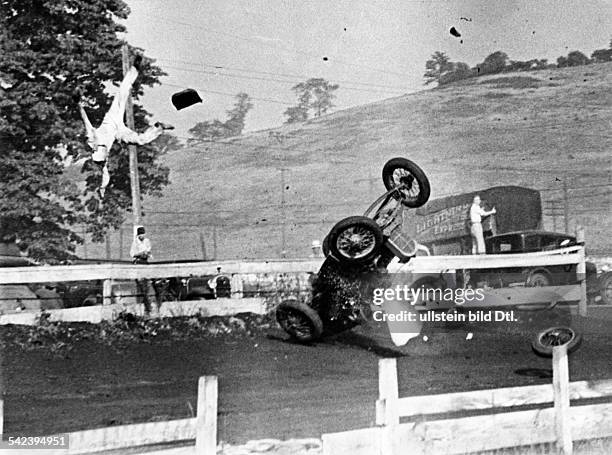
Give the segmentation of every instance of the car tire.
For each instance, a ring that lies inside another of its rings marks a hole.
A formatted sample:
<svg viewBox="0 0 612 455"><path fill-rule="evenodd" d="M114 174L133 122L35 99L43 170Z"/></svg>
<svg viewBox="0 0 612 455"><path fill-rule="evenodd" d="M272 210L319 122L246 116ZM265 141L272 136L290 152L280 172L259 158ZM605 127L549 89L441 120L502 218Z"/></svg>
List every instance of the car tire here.
<svg viewBox="0 0 612 455"><path fill-rule="evenodd" d="M383 166L382 176L383 182L387 190L391 190L404 183L408 183L411 188L408 192L394 192L393 196L401 201L406 206L412 208L416 208L425 204L429 199L431 190L429 181L424 171L415 163L407 159L399 157L390 160ZM418 184L415 191L414 187L414 183Z"/></svg>
<svg viewBox="0 0 612 455"><path fill-rule="evenodd" d="M294 339L302 343L307 343L320 338L323 332L323 323L317 312L306 304L293 299L289 299L282 302L276 309L276 317L277 321L282 328L287 333Z"/></svg>
<svg viewBox="0 0 612 455"><path fill-rule="evenodd" d="M552 285L552 281L551 277L546 273L541 271L537 271L529 274L525 284L528 287L544 287Z"/></svg>
<svg viewBox="0 0 612 455"><path fill-rule="evenodd" d="M370 262L379 255L383 244L383 234L380 228L376 222L370 218L362 216L353 216L344 219L337 223L331 230L328 236L328 243L329 253L342 263L347 263L362 264Z"/></svg>
<svg viewBox="0 0 612 455"><path fill-rule="evenodd" d="M83 300L81 304L81 306L94 306L98 305L98 299L97 295L93 294L88 294Z"/></svg>
<svg viewBox="0 0 612 455"><path fill-rule="evenodd" d="M324 256L327 257L328 257L330 253L329 246L329 235L328 235L323 239L322 246L322 251Z"/></svg>
<svg viewBox="0 0 612 455"><path fill-rule="evenodd" d="M574 352L580 345L582 341L582 335L569 327L565 326L560 326L558 327L551 327L537 333L532 340L532 350L538 355L544 357L552 357L554 346L566 345L568 353Z"/></svg>
<svg viewBox="0 0 612 455"><path fill-rule="evenodd" d="M601 304L610 305L612 304L612 272L605 272L599 279L599 291L601 299L600 302Z"/></svg>

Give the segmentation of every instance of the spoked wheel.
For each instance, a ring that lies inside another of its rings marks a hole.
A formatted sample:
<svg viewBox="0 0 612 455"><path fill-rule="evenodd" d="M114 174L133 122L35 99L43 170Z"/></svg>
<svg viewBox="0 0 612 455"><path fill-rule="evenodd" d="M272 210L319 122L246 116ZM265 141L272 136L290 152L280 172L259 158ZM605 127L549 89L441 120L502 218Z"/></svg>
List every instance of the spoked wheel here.
<svg viewBox="0 0 612 455"><path fill-rule="evenodd" d="M568 353L575 351L579 346L582 340L582 336L570 327L560 326L545 329L537 334L532 342L532 348L536 354L545 357L552 357L553 347L558 346L566 345Z"/></svg>
<svg viewBox="0 0 612 455"><path fill-rule="evenodd" d="M428 201L430 194L430 183L424 171L415 163L405 158L393 158L384 165L382 176L384 184L388 191L398 187L398 191L393 194L396 199L400 199L405 206L412 208L420 207Z"/></svg>
<svg viewBox="0 0 612 455"><path fill-rule="evenodd" d="M180 300L179 295L180 291L177 292L176 288L170 279L161 279L159 280L154 280L153 284L158 296L159 302L167 302L176 301Z"/></svg>
<svg viewBox="0 0 612 455"><path fill-rule="evenodd" d="M379 255L383 242L383 234L380 228L376 222L370 218L362 216L353 216L340 221L333 227L328 236L328 245L330 254L337 258L339 261L349 263L366 263L371 261Z"/></svg>
<svg viewBox="0 0 612 455"><path fill-rule="evenodd" d="M542 287L551 286L552 284L550 277L546 274L542 272L533 272L528 278L526 282L526 286L533 287Z"/></svg>
<svg viewBox="0 0 612 455"><path fill-rule="evenodd" d="M329 236L326 236L323 241L322 244L322 251L325 257L328 257L330 253L329 246Z"/></svg>
<svg viewBox="0 0 612 455"><path fill-rule="evenodd" d="M600 277L600 289L601 303L609 305L612 304L612 272L607 272Z"/></svg>
<svg viewBox="0 0 612 455"><path fill-rule="evenodd" d="M276 308L276 318L279 324L291 337L300 342L306 343L318 339L323 332L323 324L319 316L316 311L304 303L294 300L285 300Z"/></svg>

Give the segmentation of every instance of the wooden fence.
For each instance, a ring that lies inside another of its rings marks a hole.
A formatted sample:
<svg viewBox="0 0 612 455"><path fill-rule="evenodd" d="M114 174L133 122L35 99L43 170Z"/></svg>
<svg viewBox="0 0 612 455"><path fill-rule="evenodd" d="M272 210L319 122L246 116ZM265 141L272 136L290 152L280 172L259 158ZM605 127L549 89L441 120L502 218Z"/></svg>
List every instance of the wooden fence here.
<svg viewBox="0 0 612 455"><path fill-rule="evenodd" d="M320 267L323 260L293 261L270 260L261 262L234 261L136 265L130 264L110 264L0 268L0 284L36 283L89 280L104 280L103 292L104 303L108 304L112 302L112 281L190 276L215 275L219 266L223 273L232 275L232 296L242 298L242 276L249 274L273 274L316 273ZM419 274L452 272L457 270L568 265L576 264L577 275L581 281L577 293L580 302L579 313L586 317L586 270L584 246L575 246L557 250L531 253L466 256L419 256L412 259L407 263L390 267L390 272L397 272ZM533 289L527 292L527 296L523 296L524 290L511 289L499 298L507 300L516 294L514 301L528 303ZM565 290L551 289L552 294Z"/></svg>
<svg viewBox="0 0 612 455"><path fill-rule="evenodd" d="M48 449L44 451L46 455L77 455L123 449L135 450L139 447L143 449L149 445L176 443L195 440L195 446L191 445L189 451L194 454L203 455L215 455L217 451L217 419L218 385L216 376L204 376L199 378L196 417L183 419L116 426L68 433L64 434L68 439L69 445L68 449L54 450ZM0 453L9 448L6 441L0 444Z"/></svg>
<svg viewBox="0 0 612 455"><path fill-rule="evenodd" d="M612 380L569 382L566 346L553 349L553 383L549 384L434 395L399 398L396 359L383 359L379 361L379 398L376 403L376 427L323 435L323 455L397 455L401 453L420 454L454 454L475 452L527 445L556 442L565 455L572 453L572 440L600 438L612 436L612 403L574 405L570 407L570 401L598 398L612 399ZM485 415L436 419L433 414L477 412ZM538 405L536 409L519 409Z"/></svg>
<svg viewBox="0 0 612 455"><path fill-rule="evenodd" d="M228 316L243 313L264 314L268 311L264 298L219 298L212 300L182 301L174 302L163 302L158 309L154 304L150 315L154 317L174 317L200 315L205 317L214 316ZM145 314L144 304L126 304L118 303L114 304L47 310L46 311L49 315L49 320L55 322L82 322L97 323L114 320L121 311L141 316ZM39 323L40 312L25 312L9 313L0 315L0 325L10 324L27 325L35 325Z"/></svg>

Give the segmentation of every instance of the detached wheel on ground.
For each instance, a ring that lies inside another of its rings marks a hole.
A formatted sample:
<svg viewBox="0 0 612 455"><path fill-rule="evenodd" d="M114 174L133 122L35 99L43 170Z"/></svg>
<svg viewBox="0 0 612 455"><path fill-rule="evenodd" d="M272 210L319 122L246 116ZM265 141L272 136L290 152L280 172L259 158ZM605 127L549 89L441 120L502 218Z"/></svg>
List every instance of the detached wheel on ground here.
<svg viewBox="0 0 612 455"><path fill-rule="evenodd" d="M532 348L536 354L545 357L552 357L553 347L558 346L566 345L568 353L574 352L579 347L582 340L582 336L572 328L565 326L547 328L547 329L538 332L532 341Z"/></svg>
<svg viewBox="0 0 612 455"><path fill-rule="evenodd" d="M388 190L399 188L393 195L396 199L400 199L405 206L412 208L416 208L422 206L428 201L430 194L430 183L424 171L415 163L402 157L389 160L383 167L382 177L385 186Z"/></svg>
<svg viewBox="0 0 612 455"><path fill-rule="evenodd" d="M319 316L316 311L304 303L294 300L285 300L276 308L276 318L279 324L291 337L300 342L305 343L313 341L321 337L323 330L323 324Z"/></svg>
<svg viewBox="0 0 612 455"><path fill-rule="evenodd" d="M332 229L327 237L328 242L329 253L341 262L348 263L359 263L361 264L370 262L379 255L383 244L383 234L380 228L376 222L370 218L363 216L353 216L344 219L337 223Z"/></svg>

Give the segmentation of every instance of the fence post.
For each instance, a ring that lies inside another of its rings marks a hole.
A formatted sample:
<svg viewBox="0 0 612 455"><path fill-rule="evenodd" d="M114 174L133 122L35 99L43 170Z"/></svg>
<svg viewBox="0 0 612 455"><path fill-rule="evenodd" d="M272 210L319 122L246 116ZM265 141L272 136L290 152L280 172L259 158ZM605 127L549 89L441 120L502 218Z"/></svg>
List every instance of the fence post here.
<svg viewBox="0 0 612 455"><path fill-rule="evenodd" d="M568 358L567 355L567 345L553 347L553 388L555 421L555 431L557 447L562 451L563 455L571 455L573 448L571 429L570 410L569 383Z"/></svg>
<svg viewBox="0 0 612 455"><path fill-rule="evenodd" d="M241 274L232 274L230 282L231 292L231 298L243 298L243 282Z"/></svg>
<svg viewBox="0 0 612 455"><path fill-rule="evenodd" d="M108 279L105 279L103 283L103 297L102 304L104 305L108 305L112 303L112 280Z"/></svg>
<svg viewBox="0 0 612 455"><path fill-rule="evenodd" d="M196 446L195 455L215 455L217 446L217 413L218 385L216 376L203 376L199 378L198 387L197 406L196 429Z"/></svg>
<svg viewBox="0 0 612 455"><path fill-rule="evenodd" d="M398 402L399 396L397 370L397 363L395 358L379 359L379 400L377 401L376 418L376 423L383 426L380 436L380 453L386 455L391 455L395 454L395 427L399 425Z"/></svg>
<svg viewBox="0 0 612 455"><path fill-rule="evenodd" d="M586 279L585 248L584 250L585 236L584 227L578 226L576 230L576 243L582 246L581 250L579 252L579 262L576 269L577 276L580 281L580 299L578 307L578 312L580 316L585 317L587 316L587 300Z"/></svg>

